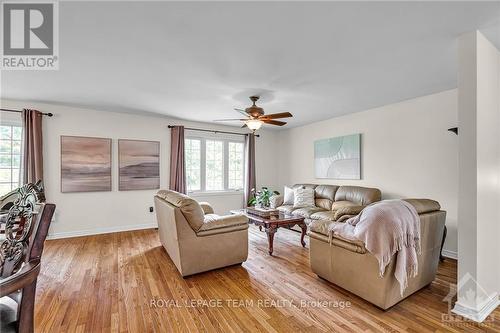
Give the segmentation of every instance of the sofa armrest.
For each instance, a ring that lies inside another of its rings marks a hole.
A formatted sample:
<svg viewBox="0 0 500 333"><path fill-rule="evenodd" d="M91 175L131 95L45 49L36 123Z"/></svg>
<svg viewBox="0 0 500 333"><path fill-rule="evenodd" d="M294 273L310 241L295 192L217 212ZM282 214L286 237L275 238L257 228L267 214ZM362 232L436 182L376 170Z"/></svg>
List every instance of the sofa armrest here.
<svg viewBox="0 0 500 333"><path fill-rule="evenodd" d="M283 205L284 201L284 195L283 195L279 194L281 195L272 195L270 198L270 207L272 208L276 208Z"/></svg>
<svg viewBox="0 0 500 333"><path fill-rule="evenodd" d="M207 214L205 217L204 223L198 231L204 231L234 227L239 226L243 226L248 227L248 218L244 215L231 215L221 216L214 214Z"/></svg>
<svg viewBox="0 0 500 333"><path fill-rule="evenodd" d="M212 206L207 202L199 202L199 204L201 207L205 215L208 214L214 214L214 210Z"/></svg>
<svg viewBox="0 0 500 333"><path fill-rule="evenodd" d="M439 211L441 208L440 204L437 201L429 199L402 199L405 201L411 204L416 210L418 214L423 214L432 212Z"/></svg>

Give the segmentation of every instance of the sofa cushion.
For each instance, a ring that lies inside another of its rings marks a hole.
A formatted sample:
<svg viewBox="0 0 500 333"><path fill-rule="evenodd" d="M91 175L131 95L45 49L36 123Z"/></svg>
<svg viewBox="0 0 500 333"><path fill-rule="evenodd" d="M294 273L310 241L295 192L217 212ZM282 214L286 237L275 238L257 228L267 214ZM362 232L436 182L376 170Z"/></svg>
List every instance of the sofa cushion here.
<svg viewBox="0 0 500 333"><path fill-rule="evenodd" d="M281 212L288 214L290 214L293 210L297 209L292 206L294 205L283 205L276 208L277 209Z"/></svg>
<svg viewBox="0 0 500 333"><path fill-rule="evenodd" d="M322 211L326 211L326 210L320 207L305 207L303 208L299 208L292 211L292 215L301 217L308 218L313 214Z"/></svg>
<svg viewBox="0 0 500 333"><path fill-rule="evenodd" d="M331 209L331 206L334 201L335 197L335 194L338 189L338 186L334 185L318 185L315 189L315 202L316 206L321 207L327 209Z"/></svg>
<svg viewBox="0 0 500 333"><path fill-rule="evenodd" d="M332 201L334 201L335 197L335 195L339 187L340 186L332 185L319 185L315 187L315 194L316 198L324 199L328 199Z"/></svg>
<svg viewBox="0 0 500 333"><path fill-rule="evenodd" d="M349 201L353 202L358 205L367 205L381 200L381 193L379 189L374 188L370 188L355 186L340 186L335 195L335 201Z"/></svg>
<svg viewBox="0 0 500 333"><path fill-rule="evenodd" d="M333 203L331 209L332 211L336 211L342 208L348 207L359 206L355 203L350 201L337 201Z"/></svg>
<svg viewBox="0 0 500 333"><path fill-rule="evenodd" d="M288 205L293 205L294 201L294 189L287 186L284 186L284 193L283 204Z"/></svg>
<svg viewBox="0 0 500 333"><path fill-rule="evenodd" d="M157 192L157 196L166 201L172 205L180 209L187 221L190 226L195 232L199 230L202 226L204 222L204 212L201 207L197 201L184 194L169 190L161 190Z"/></svg>
<svg viewBox="0 0 500 333"><path fill-rule="evenodd" d="M319 220L335 221L334 216L335 218L336 211L332 211L330 210L328 211L321 211L314 213L310 216L310 219Z"/></svg>
<svg viewBox="0 0 500 333"><path fill-rule="evenodd" d="M314 207L315 204L314 199L314 190L310 188L297 188L295 189L294 190L294 202L293 206L296 208L307 207Z"/></svg>
<svg viewBox="0 0 500 333"><path fill-rule="evenodd" d="M332 201L328 199L315 199L315 206L320 207L325 209L330 210L332 205L333 201Z"/></svg>
<svg viewBox="0 0 500 333"><path fill-rule="evenodd" d="M411 204L416 210L418 214L423 214L431 212L438 211L441 209L440 204L436 201L429 199L402 199L405 201Z"/></svg>

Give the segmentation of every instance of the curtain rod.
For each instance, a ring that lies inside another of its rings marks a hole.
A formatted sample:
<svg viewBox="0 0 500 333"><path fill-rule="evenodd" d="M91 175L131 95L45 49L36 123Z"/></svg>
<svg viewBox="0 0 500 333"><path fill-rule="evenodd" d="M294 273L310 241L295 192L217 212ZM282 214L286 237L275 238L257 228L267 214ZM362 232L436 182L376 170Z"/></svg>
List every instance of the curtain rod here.
<svg viewBox="0 0 500 333"><path fill-rule="evenodd" d="M1 108L0 111L11 112L19 113L23 112L21 110L5 109ZM40 113L45 116L51 117L54 115L51 113Z"/></svg>
<svg viewBox="0 0 500 333"><path fill-rule="evenodd" d="M186 130L198 131L216 133L230 134L237 135L241 135L245 136L249 134L250 133L242 133L223 131L215 130L201 129L197 128L193 128L185 127ZM168 128L172 128L176 126L170 125L168 125ZM256 134L255 133L255 137L260 137L260 135Z"/></svg>

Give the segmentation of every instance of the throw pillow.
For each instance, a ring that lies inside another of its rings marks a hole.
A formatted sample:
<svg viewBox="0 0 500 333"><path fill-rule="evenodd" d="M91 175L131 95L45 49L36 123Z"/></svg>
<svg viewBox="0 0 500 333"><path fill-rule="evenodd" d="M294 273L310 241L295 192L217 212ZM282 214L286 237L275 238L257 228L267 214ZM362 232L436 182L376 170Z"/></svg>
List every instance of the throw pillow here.
<svg viewBox="0 0 500 333"><path fill-rule="evenodd" d="M296 188L294 191L294 205L293 203L294 208L307 207L314 207L314 189L310 188Z"/></svg>
<svg viewBox="0 0 500 333"><path fill-rule="evenodd" d="M284 196L282 195L272 195L270 198L270 208L274 209L282 205L283 205L284 200Z"/></svg>
<svg viewBox="0 0 500 333"><path fill-rule="evenodd" d="M284 200L283 204L286 205L293 205L294 203L294 190L291 188L287 186L285 186L284 189Z"/></svg>

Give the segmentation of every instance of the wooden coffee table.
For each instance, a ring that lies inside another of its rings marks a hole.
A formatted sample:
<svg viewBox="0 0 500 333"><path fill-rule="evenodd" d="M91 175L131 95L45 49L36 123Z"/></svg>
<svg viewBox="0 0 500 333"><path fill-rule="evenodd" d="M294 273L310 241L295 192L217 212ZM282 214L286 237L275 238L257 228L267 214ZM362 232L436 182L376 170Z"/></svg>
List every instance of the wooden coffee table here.
<svg viewBox="0 0 500 333"><path fill-rule="evenodd" d="M250 221L248 222L260 227L259 228L261 231L263 226L268 238L269 254L272 255L273 251L273 247L274 235L279 227L284 227L289 229L296 225L300 227L302 231L301 234L301 243L304 248L306 244L304 239L307 229L307 227L304 221L304 218L280 212L279 215L276 215L268 217L263 217L249 213L248 213L246 209L242 209L238 210L232 210L231 213L234 214L244 214Z"/></svg>

